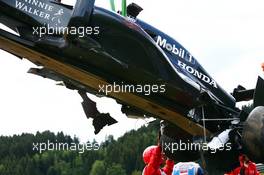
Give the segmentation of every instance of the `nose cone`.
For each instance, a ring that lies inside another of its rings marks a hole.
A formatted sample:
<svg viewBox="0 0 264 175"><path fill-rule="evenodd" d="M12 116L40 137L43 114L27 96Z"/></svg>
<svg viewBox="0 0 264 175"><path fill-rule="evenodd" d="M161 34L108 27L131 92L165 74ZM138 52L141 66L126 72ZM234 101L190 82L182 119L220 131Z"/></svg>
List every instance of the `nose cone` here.
<svg viewBox="0 0 264 175"><path fill-rule="evenodd" d="M256 107L250 114L246 122L243 130L242 141L248 156L254 161L259 162L264 162L264 107L262 106L258 107Z"/></svg>

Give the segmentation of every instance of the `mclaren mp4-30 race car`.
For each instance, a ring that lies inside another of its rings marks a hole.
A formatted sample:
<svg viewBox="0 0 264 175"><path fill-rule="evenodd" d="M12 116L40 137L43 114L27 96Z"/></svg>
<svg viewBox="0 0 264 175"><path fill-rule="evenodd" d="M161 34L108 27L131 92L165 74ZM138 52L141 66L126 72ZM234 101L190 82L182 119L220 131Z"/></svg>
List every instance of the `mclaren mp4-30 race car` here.
<svg viewBox="0 0 264 175"><path fill-rule="evenodd" d="M101 114L96 108L96 104L87 97L86 93L113 98L122 105L122 112L129 116L144 117L152 117L162 119L160 132L166 155L171 158L183 161L188 160L196 160L204 150L196 151L175 151L175 155L171 150L165 148L176 142L185 142L205 144L211 149L219 149L219 140L221 140L220 145L230 143L227 149L231 149L236 153L242 150L252 159L260 162L264 160L264 80L259 77L256 88L248 90L239 85L232 94L227 93L204 69L188 50L174 39L156 28L137 18L142 9L139 5L134 3L127 5L123 0L122 9L119 13L94 6L95 0L77 0L75 6L70 6L55 0L0 0L0 22L17 33L13 34L1 29L0 34L0 48L18 57L26 59L40 67L30 69L28 72L57 81L62 81L67 88L78 91L84 100L82 104L87 117L93 118L96 134L106 125L111 125L118 122L108 114ZM236 102L254 100L254 109L250 114L243 110L236 108ZM121 88L123 92L118 92Z"/></svg>

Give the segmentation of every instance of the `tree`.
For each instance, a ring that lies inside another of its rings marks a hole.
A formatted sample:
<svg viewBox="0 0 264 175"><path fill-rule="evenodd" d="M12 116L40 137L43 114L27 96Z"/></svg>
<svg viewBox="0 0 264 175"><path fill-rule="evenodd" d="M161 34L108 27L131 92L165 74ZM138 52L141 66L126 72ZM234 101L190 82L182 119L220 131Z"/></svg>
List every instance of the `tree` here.
<svg viewBox="0 0 264 175"><path fill-rule="evenodd" d="M120 164L114 164L108 168L106 172L106 175L126 175L126 172L125 171Z"/></svg>
<svg viewBox="0 0 264 175"><path fill-rule="evenodd" d="M50 167L48 170L47 175L59 175L59 174L55 168L54 167Z"/></svg>
<svg viewBox="0 0 264 175"><path fill-rule="evenodd" d="M243 104L242 109L249 114L254 108L254 107L253 103L248 103L250 104L244 105Z"/></svg>
<svg viewBox="0 0 264 175"><path fill-rule="evenodd" d="M140 171L134 170L136 171L133 171L131 175L142 175L142 172Z"/></svg>
<svg viewBox="0 0 264 175"><path fill-rule="evenodd" d="M0 164L0 174L3 174L5 167L4 165Z"/></svg>
<svg viewBox="0 0 264 175"><path fill-rule="evenodd" d="M106 175L106 170L104 161L96 160L94 163L90 172L90 175Z"/></svg>
<svg viewBox="0 0 264 175"><path fill-rule="evenodd" d="M41 154L36 150L33 151L33 147L32 143L45 143L49 140L58 143L64 142L68 143L73 141L79 143L78 137L72 138L61 132L57 134L47 131L40 133L38 131L36 135L24 133L26 134L10 136L0 136L0 175L32 175L30 174L39 175L88 175L86 174L95 175L138 175L142 173L134 170L142 170L144 166L142 159L142 153L146 147L156 143L157 134L159 129L159 122L148 124L148 128L144 126L136 131L134 130L128 132L117 140L112 136L107 137L105 141L100 146L99 150L86 151L82 154L78 154L78 152L68 150L46 151ZM91 143L96 143L95 140Z"/></svg>

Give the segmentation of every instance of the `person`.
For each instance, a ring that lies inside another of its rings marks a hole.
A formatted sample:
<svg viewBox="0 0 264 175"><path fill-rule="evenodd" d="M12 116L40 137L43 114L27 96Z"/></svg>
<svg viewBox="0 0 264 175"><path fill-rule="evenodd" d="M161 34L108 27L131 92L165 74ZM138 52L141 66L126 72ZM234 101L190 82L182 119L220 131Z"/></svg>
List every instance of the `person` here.
<svg viewBox="0 0 264 175"><path fill-rule="evenodd" d="M167 159L163 152L161 147L159 143L156 147L156 145L147 147L143 153L143 159L146 166L145 167L142 174L145 175L171 175L173 170L174 162L173 160ZM165 166L162 168L159 167L165 162Z"/></svg>
<svg viewBox="0 0 264 175"><path fill-rule="evenodd" d="M238 167L231 172L232 173L224 174L227 175L260 175L260 174L257 170L256 164L249 160L249 158L245 155L243 154L239 156L239 159L240 167Z"/></svg>
<svg viewBox="0 0 264 175"><path fill-rule="evenodd" d="M204 175L204 173L202 169L199 164L198 164L194 162L181 162L174 165L174 166L172 175Z"/></svg>
<svg viewBox="0 0 264 175"><path fill-rule="evenodd" d="M233 171L229 173L225 173L224 175L240 175L240 167L237 167L237 168L233 170Z"/></svg>

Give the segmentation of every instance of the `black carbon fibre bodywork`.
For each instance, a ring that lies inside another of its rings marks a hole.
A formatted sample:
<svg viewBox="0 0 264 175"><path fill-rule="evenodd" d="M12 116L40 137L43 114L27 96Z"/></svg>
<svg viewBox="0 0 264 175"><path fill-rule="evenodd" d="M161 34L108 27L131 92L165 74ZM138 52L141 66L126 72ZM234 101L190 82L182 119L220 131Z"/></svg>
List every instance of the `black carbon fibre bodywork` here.
<svg viewBox="0 0 264 175"><path fill-rule="evenodd" d="M199 63L197 59L192 56L190 52L174 39L156 28L132 16L124 17L117 13L98 7L94 6L94 0L78 0L75 7L66 5L50 0L0 0L0 22L17 32L19 36L15 36L5 31L0 30L0 37L7 39L24 47L32 51L40 53L54 60L86 73L92 74L103 79L109 84L150 85L163 85L167 88L165 92L146 95L142 93L133 93L137 96L183 115L189 121L201 126L210 131L213 135L233 127L230 119L239 120L242 111L236 108L236 99L222 88L204 69ZM82 81L73 81L65 75L60 75L58 71L57 76L45 75L49 78L54 79L60 79L68 83L68 87L72 87L96 94L98 93L95 88L85 86ZM89 29L89 34L80 35L64 32L65 28L69 29L74 28ZM137 109L139 114L147 114L154 117L164 119L162 112L153 114L142 107ZM45 29L46 33L52 28L58 28L57 34L44 34L40 36L41 29ZM124 105L129 105L134 109L129 100L120 100L119 98L118 102ZM196 134L186 133L187 140ZM206 123L203 122L205 118L216 120ZM257 99L258 104L263 104L263 99ZM261 78L258 85L262 88L263 82ZM245 95L247 97L254 93L253 91ZM237 99L244 99L244 97L239 97L239 91ZM256 92L260 94L261 89L259 88ZM16 54L16 50L10 53ZM180 126L181 122L176 125Z"/></svg>

